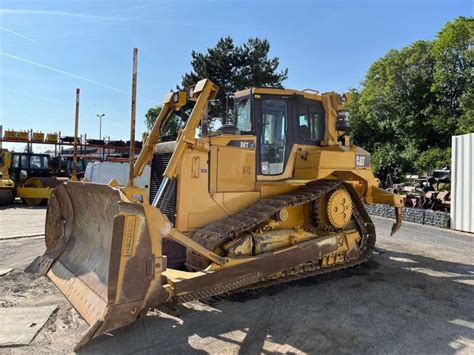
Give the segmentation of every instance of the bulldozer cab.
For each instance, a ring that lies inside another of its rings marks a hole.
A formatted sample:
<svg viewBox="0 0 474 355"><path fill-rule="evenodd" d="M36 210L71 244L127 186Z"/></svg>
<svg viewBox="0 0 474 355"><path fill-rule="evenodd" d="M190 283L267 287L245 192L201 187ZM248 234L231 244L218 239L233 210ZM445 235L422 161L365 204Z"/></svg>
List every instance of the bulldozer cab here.
<svg viewBox="0 0 474 355"><path fill-rule="evenodd" d="M236 96L235 103L235 124L241 134L252 135L256 137L256 152L257 174L263 176L276 176L284 174L293 144L320 146L324 138L325 128L325 110L321 101L317 97L309 98L295 93L289 94L270 94L271 89L266 89L267 94L259 94L257 89L253 89L249 94L242 96ZM284 90L275 89L276 92Z"/></svg>
<svg viewBox="0 0 474 355"><path fill-rule="evenodd" d="M209 137L210 151L210 166L209 193L224 193L258 191L262 183L267 182L288 181L292 179L309 180L315 178L311 176L295 176L296 167L299 162L298 158L307 159L306 153L320 151L327 147L345 147L337 149L344 151L349 145L348 137L343 139L345 132L336 130L337 117L347 114L340 96L332 92L321 95L311 92L272 88L253 88L236 93L234 97L233 130L227 125L224 130L219 129L220 136ZM366 151L367 160L366 169L370 158Z"/></svg>

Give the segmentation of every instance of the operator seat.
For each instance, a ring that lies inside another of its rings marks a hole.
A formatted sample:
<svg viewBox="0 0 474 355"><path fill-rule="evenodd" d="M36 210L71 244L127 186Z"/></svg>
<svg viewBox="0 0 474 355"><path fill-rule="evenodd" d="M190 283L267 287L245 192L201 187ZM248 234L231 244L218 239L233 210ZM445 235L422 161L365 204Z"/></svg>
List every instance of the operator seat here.
<svg viewBox="0 0 474 355"><path fill-rule="evenodd" d="M298 137L301 139L306 140L310 140L311 138L310 131L307 125L303 125L298 128Z"/></svg>

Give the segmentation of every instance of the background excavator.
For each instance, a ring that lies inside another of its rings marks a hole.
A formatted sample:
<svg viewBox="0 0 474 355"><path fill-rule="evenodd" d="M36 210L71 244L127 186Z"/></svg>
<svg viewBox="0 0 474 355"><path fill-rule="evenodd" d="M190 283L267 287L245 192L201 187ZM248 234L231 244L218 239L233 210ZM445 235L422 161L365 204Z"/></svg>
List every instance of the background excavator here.
<svg viewBox="0 0 474 355"><path fill-rule="evenodd" d="M316 92L269 88L253 88L235 93L235 126L222 126L216 136L207 136L207 103L216 96L218 88L208 79L198 82L190 93L176 92L167 95L161 112L134 166L134 177L139 176L154 153L169 157L162 160L164 174L153 200L149 201L145 189L134 186L133 178L121 189L113 180L108 185L82 182L68 182L55 188L49 201L45 229L46 252L30 266L48 276L91 327L76 347L81 347L92 338L131 323L151 308L164 303L180 303L225 293L266 286L357 265L370 258L375 244L375 228L363 204L380 203L395 206L397 219L392 229L392 235L400 227L403 197L378 188L378 180L371 174L370 153L350 143L347 111L343 108L347 97L332 92L320 94ZM160 135L171 116L189 101L195 101L192 113L174 142L160 142ZM199 124L202 128L201 137L195 138Z"/></svg>

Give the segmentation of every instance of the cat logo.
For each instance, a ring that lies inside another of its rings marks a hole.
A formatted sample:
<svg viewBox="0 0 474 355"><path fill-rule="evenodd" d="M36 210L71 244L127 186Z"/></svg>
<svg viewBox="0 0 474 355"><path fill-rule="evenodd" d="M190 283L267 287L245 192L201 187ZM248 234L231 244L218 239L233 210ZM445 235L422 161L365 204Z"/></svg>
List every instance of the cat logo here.
<svg viewBox="0 0 474 355"><path fill-rule="evenodd" d="M249 148L249 142L247 141L240 141L240 148Z"/></svg>
<svg viewBox="0 0 474 355"><path fill-rule="evenodd" d="M370 164L370 156L364 155L360 155L356 154L355 163L356 167L368 167Z"/></svg>

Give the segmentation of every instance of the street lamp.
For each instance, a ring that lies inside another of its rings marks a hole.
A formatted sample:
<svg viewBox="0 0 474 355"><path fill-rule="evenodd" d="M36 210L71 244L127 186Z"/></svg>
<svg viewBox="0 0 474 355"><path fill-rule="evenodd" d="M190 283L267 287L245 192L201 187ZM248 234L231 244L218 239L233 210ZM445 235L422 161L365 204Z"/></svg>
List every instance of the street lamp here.
<svg viewBox="0 0 474 355"><path fill-rule="evenodd" d="M99 140L103 139L102 138L101 131L102 122L102 118L106 115L103 113L102 114L98 114L95 116L99 117L100 122L99 129Z"/></svg>

